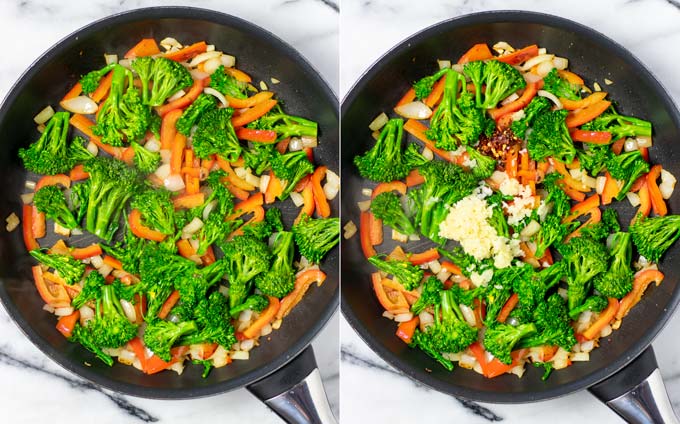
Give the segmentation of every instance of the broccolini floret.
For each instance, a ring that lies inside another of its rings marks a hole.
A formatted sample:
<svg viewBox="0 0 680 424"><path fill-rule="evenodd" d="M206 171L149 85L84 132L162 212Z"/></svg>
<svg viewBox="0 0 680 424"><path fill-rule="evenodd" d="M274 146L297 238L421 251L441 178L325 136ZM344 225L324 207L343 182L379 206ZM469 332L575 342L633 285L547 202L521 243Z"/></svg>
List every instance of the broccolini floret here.
<svg viewBox="0 0 680 424"><path fill-rule="evenodd" d="M48 185L41 188L35 192L33 200L34 204L38 211L44 213L46 217L51 219L61 226L70 229L78 228L79 224L69 207L64 193L57 185Z"/></svg>
<svg viewBox="0 0 680 424"><path fill-rule="evenodd" d="M653 262L658 262L671 245L680 237L680 215L668 215L650 218L644 218L640 217L629 229L633 241L640 255Z"/></svg>
<svg viewBox="0 0 680 424"><path fill-rule="evenodd" d="M367 259L373 265L381 271L393 276L396 281L402 285L403 285L406 290L412 290L419 286L425 272L419 267L406 260L401 260L383 259L378 256L373 256Z"/></svg>
<svg viewBox="0 0 680 424"><path fill-rule="evenodd" d="M34 249L29 252L32 256L42 264L50 268L53 268L58 274L67 284L72 285L79 282L85 271L85 266L86 265L69 255L55 254L50 254L38 249Z"/></svg>
<svg viewBox="0 0 680 424"><path fill-rule="evenodd" d="M605 164L612 177L618 180L623 180L623 185L615 198L619 201L626 197L626 195L636 180L642 175L650 171L649 165L642 155L641 150L635 150L628 152L623 152L618 155L612 155Z"/></svg>
<svg viewBox="0 0 680 424"><path fill-rule="evenodd" d="M69 112L56 112L48 122L39 139L26 148L19 148L18 156L22 159L24 167L30 171L38 174L51 175L67 172L71 169L72 164L69 158L69 150L67 140L69 125Z"/></svg>
<svg viewBox="0 0 680 424"><path fill-rule="evenodd" d="M295 242L302 256L303 256L313 263L319 263L334 246L340 242L340 223L339 218L321 218L315 219L310 217L305 214L301 218L299 222L292 227L292 231L294 235Z"/></svg>
<svg viewBox="0 0 680 424"><path fill-rule="evenodd" d="M265 272L258 275L255 279L255 286L265 295L281 298L289 293L294 289L295 281L295 272L293 268L294 244L294 237L292 232L281 231L275 234L271 243L272 256L273 258L270 268Z"/></svg>
<svg viewBox="0 0 680 424"><path fill-rule="evenodd" d="M549 157L551 157L564 163L571 163L575 157L577 152L570 135L565 121L567 114L567 110L557 110L543 113L537 116L528 139L527 149L531 158L538 161L542 161Z"/></svg>
<svg viewBox="0 0 680 424"><path fill-rule="evenodd" d="M475 91L476 105L478 108L489 109L495 108L498 103L520 89L526 87L526 82L520 72L510 65L500 61L493 60L488 62L478 61L470 62L464 65L464 72L472 81L475 87Z"/></svg>
<svg viewBox="0 0 680 424"><path fill-rule="evenodd" d="M172 357L171 350L172 346L183 336L197 331L198 327L194 321L184 321L177 323L157 319L147 324L144 334L143 339L145 345L159 357L165 361L170 361Z"/></svg>
<svg viewBox="0 0 680 424"><path fill-rule="evenodd" d="M177 130L185 136L189 136L191 132L192 127L197 124L202 115L208 111L216 108L216 104L215 97L209 94L201 93L189 107L185 109L175 125Z"/></svg>
<svg viewBox="0 0 680 424"><path fill-rule="evenodd" d="M269 269L271 254L266 244L250 236L236 236L230 241L219 245L224 254L224 259L227 265L227 273L229 281L229 306L230 310L234 308L243 302L251 291L253 279L259 274L265 272Z"/></svg>
<svg viewBox="0 0 680 424"><path fill-rule="evenodd" d="M375 217L382 220L385 224L391 227L400 233L408 236L416 234L416 230L403 208L402 203L398 196L391 192L386 192L377 195L371 202L371 210Z"/></svg>
<svg viewBox="0 0 680 424"><path fill-rule="evenodd" d="M206 159L214 154L218 154L230 162L236 161L241 154L242 148L239 142L234 129L231 123L231 118L234 110L230 108L221 108L208 110L200 117L196 131L193 136L193 148L196 156L202 159Z"/></svg>
<svg viewBox="0 0 680 424"><path fill-rule="evenodd" d="M304 151L297 151L274 155L271 160L271 166L274 173L282 182L284 186L282 192L279 196L280 201L288 198L299 181L307 175L314 171L314 167Z"/></svg>
<svg viewBox="0 0 680 424"><path fill-rule="evenodd" d="M652 136L652 126L651 122L641 119L629 116L620 115L612 106L608 111L597 117L593 120L580 127L584 130L595 131L605 131L612 134L612 140L618 140L627 137Z"/></svg>
<svg viewBox="0 0 680 424"><path fill-rule="evenodd" d="M591 286L592 279L604 272L608 269L609 253L603 244L587 236L573 237L567 244L563 244L558 247L558 251L566 262L568 287L568 299L569 311L581 305L586 298Z"/></svg>
<svg viewBox="0 0 680 424"><path fill-rule="evenodd" d="M95 91L98 87L102 78L110 71L114 68L115 64L113 63L107 65L100 69L91 71L81 77L79 81L81 85L81 89L83 94L89 94Z"/></svg>
<svg viewBox="0 0 680 424"><path fill-rule="evenodd" d="M513 326L508 324L496 323L486 329L484 335L483 344L486 350L493 355L501 362L505 364L512 364L511 352L522 338L533 335L537 330L536 325L532 323Z"/></svg>
<svg viewBox="0 0 680 424"><path fill-rule="evenodd" d="M556 68L553 68L544 78L543 90L550 92L559 98L565 98L569 100L580 100L580 86L571 83L559 76Z"/></svg>
<svg viewBox="0 0 680 424"><path fill-rule="evenodd" d="M523 118L512 122L511 129L515 136L521 139L525 139L527 130L531 127L537 116L541 115L545 112L550 110L552 104L546 97L536 96L531 101L523 110L525 114Z"/></svg>

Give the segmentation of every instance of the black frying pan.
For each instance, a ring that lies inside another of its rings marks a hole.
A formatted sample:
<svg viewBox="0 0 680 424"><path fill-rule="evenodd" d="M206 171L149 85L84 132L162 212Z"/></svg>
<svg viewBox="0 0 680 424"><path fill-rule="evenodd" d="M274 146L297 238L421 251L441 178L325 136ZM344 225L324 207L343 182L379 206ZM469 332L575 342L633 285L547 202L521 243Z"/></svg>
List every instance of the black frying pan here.
<svg viewBox="0 0 680 424"><path fill-rule="evenodd" d="M273 88L290 113L307 117L319 122L320 144L315 151L316 161L337 170L339 153L338 126L338 102L332 91L314 68L295 50L276 36L241 19L209 10L181 7L158 7L131 11L100 20L67 36L37 60L11 89L0 110L0 138L4 142L0 154L0 179L4 182L0 200L0 217L21 211L20 197L27 176L17 157L17 151L39 137L31 118L47 104L56 105L65 92L87 71L103 66L103 53L117 53L120 57L141 38L152 37L159 40L169 35L185 43L203 40L236 57L240 68L252 75L256 82L274 77L282 82ZM237 361L226 367L213 370L207 378L202 378L200 367L188 366L180 377L168 371L147 377L132 367L117 364L109 368L78 345L70 343L54 330L55 318L42 310L43 303L31 281L30 266L34 263L24 248L20 230L10 233L0 232L0 297L10 315L30 340L48 356L70 371L101 386L134 396L167 399L201 397L225 392L245 386L275 407L280 404L288 405L285 418L298 422L331 421L332 415L295 414L295 408L306 399L275 398L282 392L295 394L308 388L305 383L321 386L311 348L301 355L335 310L338 300L338 248L331 252L321 265L328 278L321 287L311 289L302 301L285 320L281 328L252 352L249 361ZM296 213L292 205L283 212L289 226ZM41 239L41 245L48 246L55 240ZM86 245L92 242L85 237L76 245ZM337 199L332 207L338 211ZM268 380L256 383L268 375Z"/></svg>
<svg viewBox="0 0 680 424"><path fill-rule="evenodd" d="M585 26L550 15L512 11L502 11L468 15L437 24L405 40L381 58L365 73L348 94L342 104L342 166L343 188L342 211L343 221L360 222L357 201L364 200L360 188L371 185L360 177L352 162L354 156L365 151L373 142L368 125L381 111L390 112L411 82L436 70L438 58L457 60L474 43L504 41L518 47L536 43L559 56L569 58L571 69L591 82L607 78L615 82L605 88L618 103L622 112L651 120L654 125L654 146L650 151L652 160L676 175L680 174L679 150L676 144L680 136L680 116L668 94L650 72L629 52L615 42ZM648 388L661 383L650 343L669 319L680 299L680 269L673 266L680 258L680 248L674 246L659 265L666 277L661 286L651 288L623 322L622 327L590 355L591 360L553 373L547 381L541 381L541 370L529 367L523 379L508 375L489 380L476 373L459 368L450 373L423 353L409 348L394 335L395 326L381 317L382 309L372 291L369 274L374 271L363 256L357 236L342 245L342 310L348 321L372 349L388 362L407 375L437 390L472 400L503 403L528 402L552 398L588 388L627 419L645 422L671 418L672 412L662 406L647 415L621 410L635 403L650 403ZM634 210L629 205L621 203L621 221L629 222ZM680 197L677 193L668 201L671 213L680 213ZM430 246L427 241L409 244L409 251L421 251ZM389 252L394 246L386 242L377 251Z"/></svg>

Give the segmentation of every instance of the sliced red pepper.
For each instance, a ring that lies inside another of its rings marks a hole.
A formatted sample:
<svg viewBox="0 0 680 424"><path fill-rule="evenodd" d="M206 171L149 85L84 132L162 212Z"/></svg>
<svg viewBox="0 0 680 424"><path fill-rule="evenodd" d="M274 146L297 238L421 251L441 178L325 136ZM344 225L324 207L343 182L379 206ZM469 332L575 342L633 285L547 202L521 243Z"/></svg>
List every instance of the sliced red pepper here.
<svg viewBox="0 0 680 424"><path fill-rule="evenodd" d="M263 130L253 129L243 127L236 129L236 134L239 139L244 140L263 143L272 143L276 142L277 138L277 132L270 130Z"/></svg>

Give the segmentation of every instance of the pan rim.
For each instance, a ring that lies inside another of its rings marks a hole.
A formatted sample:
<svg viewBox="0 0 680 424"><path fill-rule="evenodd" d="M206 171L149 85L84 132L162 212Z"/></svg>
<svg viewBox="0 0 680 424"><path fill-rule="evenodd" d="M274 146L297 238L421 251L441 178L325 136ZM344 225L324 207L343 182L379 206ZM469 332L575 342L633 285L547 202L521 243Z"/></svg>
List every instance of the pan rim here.
<svg viewBox="0 0 680 424"><path fill-rule="evenodd" d="M56 42L31 63L10 88L0 104L0 122L4 121L9 107L23 91L27 83L43 67L50 63L56 56L69 48L82 37L91 35L112 26L143 20L182 19L194 19L237 28L246 32L256 34L261 38L308 71L312 83L319 87L327 101L334 106L334 111L338 119L339 108L337 95L314 65L297 50L278 36L256 24L239 17L210 9L184 6L158 6L152 7L136 8L104 17L77 29ZM122 394L149 399L187 399L211 396L242 388L271 374L284 366L302 352L326 325L338 308L339 300L339 284L329 300L328 305L313 325L310 331L305 333L274 360L253 370L233 378L210 385L186 388L165 388L145 387L130 383L118 381L98 374L87 367L68 359L54 348L35 331L22 316L18 308L11 299L5 287L4 281L0 278L0 300L8 314L26 337L48 357L67 371L106 389Z"/></svg>
<svg viewBox="0 0 680 424"><path fill-rule="evenodd" d="M371 64L344 95L341 106L341 145L342 143L342 118L360 94L367 83L371 80L393 59L415 44L446 31L462 27L478 24L512 22L525 22L549 26L571 31L599 43L636 69L655 89L676 128L680 128L680 113L677 106L662 83L636 56L620 44L609 37L583 24L551 14L521 10L493 10L462 15L433 24L401 40ZM626 353L604 367L575 381L558 386L549 390L514 393L507 392L496 393L457 386L431 377L424 369L411 366L371 336L344 296L341 296L341 311L346 320L363 341L377 354L391 366L407 376L432 389L468 400L500 404L527 403L553 399L588 388L608 378L625 367L649 347L658 334L667 324L680 302L680 289L676 289L669 300L666 310L661 319L652 325L644 336L637 341ZM341 254L341 282L343 259ZM341 283L341 290L345 290Z"/></svg>

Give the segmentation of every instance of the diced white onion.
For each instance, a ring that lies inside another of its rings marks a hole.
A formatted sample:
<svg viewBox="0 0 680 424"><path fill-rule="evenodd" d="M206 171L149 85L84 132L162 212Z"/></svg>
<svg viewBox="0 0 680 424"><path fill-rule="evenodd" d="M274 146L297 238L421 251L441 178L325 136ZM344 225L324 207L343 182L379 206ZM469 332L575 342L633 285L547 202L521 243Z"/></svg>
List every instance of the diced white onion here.
<svg viewBox="0 0 680 424"><path fill-rule="evenodd" d="M434 159L434 154L432 150L426 147L425 147L422 152L423 157L430 161Z"/></svg>
<svg viewBox="0 0 680 424"><path fill-rule="evenodd" d="M260 335L261 336L263 337L268 335L272 332L272 328L270 324L266 324L261 330Z"/></svg>
<svg viewBox="0 0 680 424"><path fill-rule="evenodd" d="M292 152L297 151L299 151L303 149L302 140L298 137L292 137L289 143L288 150Z"/></svg>
<svg viewBox="0 0 680 424"><path fill-rule="evenodd" d="M467 323L472 326L476 326L476 319L474 313L474 311L468 306L463 304L459 304L460 308Z"/></svg>
<svg viewBox="0 0 680 424"><path fill-rule="evenodd" d="M59 103L63 108L70 112L80 114L93 114L98 111L98 106L96 102L87 96L78 96L63 101Z"/></svg>
<svg viewBox="0 0 680 424"><path fill-rule="evenodd" d="M259 86L262 91L264 91L268 90L268 86L267 86L266 82L262 81L260 81Z"/></svg>
<svg viewBox="0 0 680 424"><path fill-rule="evenodd" d="M585 353L592 351L594 347L594 341L592 340L591 340L581 343L580 348L581 352L587 352Z"/></svg>
<svg viewBox="0 0 680 424"><path fill-rule="evenodd" d="M589 361L589 353L585 352L580 352L572 355L571 358L572 362Z"/></svg>
<svg viewBox="0 0 680 424"><path fill-rule="evenodd" d="M209 87L205 87L203 91L205 93L213 96L219 100L222 105L226 107L229 106L227 99L225 98L223 94L213 88Z"/></svg>
<svg viewBox="0 0 680 424"><path fill-rule="evenodd" d="M509 44L508 43L504 41L500 41L493 45L492 49L498 53L505 52L509 53L514 52L515 49Z"/></svg>
<svg viewBox="0 0 680 424"><path fill-rule="evenodd" d="M168 98L168 102L171 102L180 98L184 96L187 93L182 89L178 91L170 97Z"/></svg>
<svg viewBox="0 0 680 424"><path fill-rule="evenodd" d="M54 222L54 233L61 235L65 237L70 237L71 233L69 229L60 225L56 222Z"/></svg>
<svg viewBox="0 0 680 424"><path fill-rule="evenodd" d="M416 101L407 103L397 107L394 109L397 114L403 117L410 119L414 119L418 120L429 119L432 115L432 110L426 105L420 101Z"/></svg>
<svg viewBox="0 0 680 424"><path fill-rule="evenodd" d="M602 194L604 190L604 187L606 183L606 177L604 176L598 176L596 180L596 190L597 194Z"/></svg>
<svg viewBox="0 0 680 424"><path fill-rule="evenodd" d="M301 138L301 143L303 148L314 148L318 146L318 141L316 137L304 136L302 137Z"/></svg>
<svg viewBox="0 0 680 424"><path fill-rule="evenodd" d="M638 150L638 143L636 139L632 138L628 138L625 140L624 147L624 151L626 152L630 152L636 150Z"/></svg>
<svg viewBox="0 0 680 424"><path fill-rule="evenodd" d="M429 325L434 323L434 319L433 315L426 311L422 311L418 316L420 321L421 329L424 329Z"/></svg>
<svg viewBox="0 0 680 424"><path fill-rule="evenodd" d="M176 174L174 175L170 175L163 180L164 187L168 190L174 192L180 191L185 188L184 180L181 175Z"/></svg>
<svg viewBox="0 0 680 424"><path fill-rule="evenodd" d="M118 62L118 56L115 54L104 54L105 63L108 65L110 64L114 64Z"/></svg>
<svg viewBox="0 0 680 424"><path fill-rule="evenodd" d="M387 115L383 112L382 111L369 125L369 129L372 131L376 131L380 130L383 126L387 124L388 120L389 120Z"/></svg>
<svg viewBox="0 0 680 424"><path fill-rule="evenodd" d="M529 224L522 229L520 233L520 237L527 240L537 233L540 229L541 227L539 223L535 220L532 220Z"/></svg>
<svg viewBox="0 0 680 424"><path fill-rule="evenodd" d="M235 66L236 62L236 58L234 56L230 55L223 54L220 58L221 62L226 68L230 68Z"/></svg>
<svg viewBox="0 0 680 424"><path fill-rule="evenodd" d="M217 204L217 200L213 200L207 204L204 208L202 212L202 216L203 220L207 220L209 215Z"/></svg>
<svg viewBox="0 0 680 424"><path fill-rule="evenodd" d="M160 45L163 47L167 50L168 50L173 47L180 48L182 47L182 44L178 42L175 38L169 37L167 37L160 41Z"/></svg>
<svg viewBox="0 0 680 424"><path fill-rule="evenodd" d="M43 310L48 312L50 313L54 313L55 309L53 306L46 304L42 307Z"/></svg>
<svg viewBox="0 0 680 424"><path fill-rule="evenodd" d="M204 225L203 221L197 217L194 217L182 230L182 232L191 235L195 234L195 233L201 229Z"/></svg>
<svg viewBox="0 0 680 424"><path fill-rule="evenodd" d="M280 80L277 79L273 77L270 78L271 83L275 85L280 83Z"/></svg>
<svg viewBox="0 0 680 424"><path fill-rule="evenodd" d="M90 141L86 147L86 148L93 156L97 156L99 149L97 145L91 141Z"/></svg>
<svg viewBox="0 0 680 424"><path fill-rule="evenodd" d="M202 80L208 77L210 75L209 74L205 72L198 69L192 69L189 71L191 75L193 80Z"/></svg>
<svg viewBox="0 0 680 424"><path fill-rule="evenodd" d="M210 74L214 73L219 66L221 66L221 60L218 58L211 58L205 62L203 67L204 71Z"/></svg>
<svg viewBox="0 0 680 424"><path fill-rule="evenodd" d="M327 182L323 187L324 194L325 196L328 200L332 200L336 197L339 192L339 185L336 183Z"/></svg>
<svg viewBox="0 0 680 424"><path fill-rule="evenodd" d="M393 241L394 240L401 243L405 243L408 242L408 236L405 235L401 233L396 230L392 229L392 233L391 237Z"/></svg>
<svg viewBox="0 0 680 424"><path fill-rule="evenodd" d="M516 93L514 93L512 94L503 100L501 101L501 105L506 105L518 99L519 97L520 96Z"/></svg>
<svg viewBox="0 0 680 424"><path fill-rule="evenodd" d="M25 188L29 190L34 190L37 184L36 182L30 180L26 180L24 184Z"/></svg>
<svg viewBox="0 0 680 424"><path fill-rule="evenodd" d="M34 122L37 124L43 124L47 122L53 116L55 112L53 108L49 105L42 110L34 117Z"/></svg>
<svg viewBox="0 0 680 424"><path fill-rule="evenodd" d="M106 264L103 264L102 266L97 269L97 270L103 277L107 277L113 270L113 269L110 265Z"/></svg>
<svg viewBox="0 0 680 424"><path fill-rule="evenodd" d="M171 165L166 163L160 166L156 169L155 174L159 179L164 180L170 176L171 170ZM161 150L161 155L163 151L164 150Z"/></svg>
<svg viewBox="0 0 680 424"><path fill-rule="evenodd" d="M436 274L440 272L442 268L442 267L439 261L435 259L435 260L428 262L427 265L432 272L432 273Z"/></svg>
<svg viewBox="0 0 680 424"><path fill-rule="evenodd" d="M530 84L533 83L537 82L543 79L541 76L534 74L530 72L527 72L523 74L523 76L526 82Z"/></svg>
<svg viewBox="0 0 680 424"><path fill-rule="evenodd" d="M62 307L60 308L55 308L54 313L57 316L66 316L70 315L74 312L74 308L72 307Z"/></svg>
<svg viewBox="0 0 680 424"><path fill-rule="evenodd" d="M9 233L13 231L17 228L20 223L20 221L16 213L12 212L6 219L6 229Z"/></svg>
<svg viewBox="0 0 680 424"><path fill-rule="evenodd" d="M249 352L245 351L236 351L231 354L231 358L234 360L248 360L249 358Z"/></svg>
<svg viewBox="0 0 680 424"><path fill-rule="evenodd" d="M437 60L438 64L440 70L450 68L451 66L452 65L450 60Z"/></svg>
<svg viewBox="0 0 680 424"><path fill-rule="evenodd" d="M362 212L365 212L369 210L371 201L369 200L364 200L366 201L361 201L357 203L359 208Z"/></svg>
<svg viewBox="0 0 680 424"><path fill-rule="evenodd" d="M104 264L103 259L100 255L96 255L90 258L90 262L93 267L97 269L101 267Z"/></svg>
<svg viewBox="0 0 680 424"><path fill-rule="evenodd" d="M632 207L636 207L641 204L640 203L640 199L638 193L629 192L625 194L627 198Z"/></svg>
<svg viewBox="0 0 680 424"><path fill-rule="evenodd" d="M35 192L31 192L29 193L25 193L21 195L22 202L24 205L32 203Z"/></svg>
<svg viewBox="0 0 680 424"><path fill-rule="evenodd" d="M327 183L333 183L339 185L340 185L340 179L339 175L334 172L330 170L326 170L326 179Z"/></svg>
<svg viewBox="0 0 680 424"><path fill-rule="evenodd" d="M131 69L131 59L120 59L117 63L127 69Z"/></svg>
<svg viewBox="0 0 680 424"><path fill-rule="evenodd" d="M544 97L552 101L555 105L558 110L563 109L563 106L560 100L553 94L547 91L543 90L539 90L537 93L539 96Z"/></svg>
<svg viewBox="0 0 680 424"><path fill-rule="evenodd" d="M244 167L235 167L234 170L235 173L239 178L244 179L248 173L248 170Z"/></svg>
<svg viewBox="0 0 680 424"><path fill-rule="evenodd" d="M571 176L575 179L580 181L583 174L582 170L578 168L574 168L576 169L571 169L569 172Z"/></svg>
<svg viewBox="0 0 680 424"><path fill-rule="evenodd" d="M217 51L213 51L209 52L206 52L199 54L190 60L189 65L191 67L195 67L199 64L207 61L214 58L219 58L222 54L221 52Z"/></svg>
<svg viewBox="0 0 680 424"><path fill-rule="evenodd" d="M663 199L668 199L671 197L674 190L675 182L665 181L659 185L659 189Z"/></svg>
<svg viewBox="0 0 680 424"><path fill-rule="evenodd" d="M132 365L135 361L137 358L134 352L130 351L126 349L121 349L119 354L118 357L118 361L126 365Z"/></svg>
<svg viewBox="0 0 680 424"><path fill-rule="evenodd" d="M600 332L600 337L607 337L611 334L613 330L611 326L611 325L607 324Z"/></svg>
<svg viewBox="0 0 680 424"><path fill-rule="evenodd" d="M274 330L278 330L280 327L282 323L282 319L277 319L272 323L272 327Z"/></svg>
<svg viewBox="0 0 680 424"><path fill-rule="evenodd" d="M664 182L671 182L675 184L677 180L676 179L670 172L664 169L662 169L660 175L661 181Z"/></svg>
<svg viewBox="0 0 680 424"><path fill-rule="evenodd" d="M246 182L256 187L259 187L260 185L260 177L257 176L250 173L247 173L244 179Z"/></svg>
<svg viewBox="0 0 680 424"><path fill-rule="evenodd" d="M148 151L153 152L159 152L160 150L160 143L156 138L152 136L145 144L144 146Z"/></svg>
<svg viewBox="0 0 680 424"><path fill-rule="evenodd" d="M343 235L345 239L349 239L350 238L355 234L356 234L357 230L356 224L353 223L353 221L348 221L344 227L343 226L344 231Z"/></svg>
<svg viewBox="0 0 680 424"><path fill-rule="evenodd" d="M362 188L361 192L363 196L369 197L372 196L372 189L368 188Z"/></svg>
<svg viewBox="0 0 680 424"><path fill-rule="evenodd" d="M388 319L393 320L395 315L388 311L384 311L382 315L384 317Z"/></svg>
<svg viewBox="0 0 680 424"><path fill-rule="evenodd" d="M290 197L296 207L300 207L304 204L304 200L303 196L299 193L295 192L290 192Z"/></svg>
<svg viewBox="0 0 680 424"><path fill-rule="evenodd" d="M78 235L82 235L83 233L82 229L76 228L75 228L71 230L71 235L75 236Z"/></svg>
<svg viewBox="0 0 680 424"><path fill-rule="evenodd" d="M251 350L254 346L254 340L252 339L248 339L246 340L245 340L240 343L240 349L247 352Z"/></svg>
<svg viewBox="0 0 680 424"><path fill-rule="evenodd" d="M443 268L442 268L440 272L436 274L436 278L442 282L442 283L446 281L450 277L452 273L447 270Z"/></svg>
<svg viewBox="0 0 680 424"><path fill-rule="evenodd" d="M270 181L271 180L271 176L267 174L260 176L260 181L259 188L260 192L264 193L267 189Z"/></svg>
<svg viewBox="0 0 680 424"><path fill-rule="evenodd" d="M597 182L595 178L591 177L585 173L582 173L581 182L582 180L583 184L591 188L596 188L597 184Z"/></svg>
<svg viewBox="0 0 680 424"><path fill-rule="evenodd" d="M466 354L462 354L458 363L460 367L468 369L473 369L477 363L477 361L475 357L471 355Z"/></svg>
<svg viewBox="0 0 680 424"><path fill-rule="evenodd" d="M638 147L643 148L648 148L652 147L652 137L650 136L637 136L636 138L638 146Z"/></svg>
<svg viewBox="0 0 680 424"><path fill-rule="evenodd" d="M560 57L555 57L552 62L554 67L559 70L563 70L567 68L568 66L568 59Z"/></svg>
<svg viewBox="0 0 680 424"><path fill-rule="evenodd" d="M79 309L80 315L80 324L84 326L87 322L93 318L94 318L94 313L93 309L88 306L83 306Z"/></svg>
<svg viewBox="0 0 680 424"><path fill-rule="evenodd" d="M122 307L126 317L130 322L135 322L137 317L136 316L136 312L134 307L131 303L124 299L120 299L120 303Z"/></svg>
<svg viewBox="0 0 680 424"><path fill-rule="evenodd" d="M526 61L520 68L523 71L528 71L534 66L547 61L550 61L552 66L552 60L554 59L554 55L550 54L542 54L544 55L539 55L532 58Z"/></svg>
<svg viewBox="0 0 680 424"><path fill-rule="evenodd" d="M464 74L464 68L463 64L452 64L451 68L455 71L461 74Z"/></svg>
<svg viewBox="0 0 680 424"><path fill-rule="evenodd" d="M543 55L547 53L547 48L540 48L539 47L538 52L539 55Z"/></svg>
<svg viewBox="0 0 680 424"><path fill-rule="evenodd" d="M396 322L405 322L410 320L413 318L413 314L411 313L401 313L403 314L399 314L395 315L394 320Z"/></svg>

